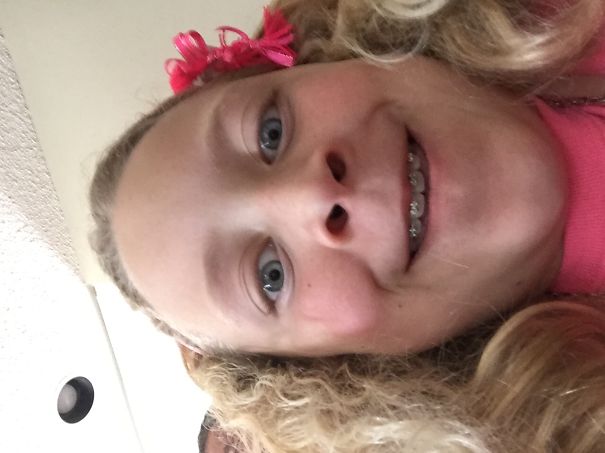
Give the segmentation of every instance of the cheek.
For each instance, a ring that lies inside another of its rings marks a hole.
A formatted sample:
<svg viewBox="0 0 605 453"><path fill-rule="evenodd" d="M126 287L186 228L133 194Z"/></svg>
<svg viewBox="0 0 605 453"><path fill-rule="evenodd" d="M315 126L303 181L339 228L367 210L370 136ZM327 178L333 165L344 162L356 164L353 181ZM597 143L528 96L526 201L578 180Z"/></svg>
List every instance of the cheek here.
<svg viewBox="0 0 605 453"><path fill-rule="evenodd" d="M322 331L338 336L355 336L372 331L376 328L380 307L380 289L376 287L372 278L362 269L351 266L321 266L322 271L312 278L301 278L298 284L297 297L295 303L297 315L299 321L313 324ZM336 271L326 269L339 269Z"/></svg>
<svg viewBox="0 0 605 453"><path fill-rule="evenodd" d="M357 65L347 70L332 70L325 73L318 73L298 84L291 92L299 112L302 116L299 120L305 122L311 122L324 125L324 127L314 126L314 134L326 129L325 125L329 124L331 133L349 133L353 131L363 122L370 111L379 105L383 98L374 80L370 78L366 71L360 70Z"/></svg>

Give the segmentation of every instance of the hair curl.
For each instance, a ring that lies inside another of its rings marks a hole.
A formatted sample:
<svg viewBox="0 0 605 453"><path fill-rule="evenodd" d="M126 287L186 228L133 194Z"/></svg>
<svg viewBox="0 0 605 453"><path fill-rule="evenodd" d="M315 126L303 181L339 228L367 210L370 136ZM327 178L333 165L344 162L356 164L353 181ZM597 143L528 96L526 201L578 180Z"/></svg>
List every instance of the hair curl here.
<svg viewBox="0 0 605 453"><path fill-rule="evenodd" d="M214 413L222 428L237 434L250 452L414 452L601 453L605 445L605 296L581 301L550 301L532 306L517 313L499 329L480 354L477 365L474 358L465 370L452 371L448 365L435 360L435 352L408 357L360 355L309 359L274 359L261 356L205 356L182 350L189 373L199 387L212 391ZM474 345L482 350L481 341Z"/></svg>

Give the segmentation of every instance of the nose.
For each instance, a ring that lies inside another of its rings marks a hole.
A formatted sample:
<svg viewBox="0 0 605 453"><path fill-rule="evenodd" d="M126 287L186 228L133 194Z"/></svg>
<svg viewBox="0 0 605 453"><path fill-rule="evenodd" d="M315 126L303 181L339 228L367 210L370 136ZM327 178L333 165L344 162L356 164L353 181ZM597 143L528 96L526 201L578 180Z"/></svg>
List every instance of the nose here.
<svg viewBox="0 0 605 453"><path fill-rule="evenodd" d="M333 150L322 155L312 155L303 162L293 163L291 167L280 169L276 167L271 169L272 175L267 182L268 195L264 197L268 202L267 209L271 211L270 216L273 226L280 225L288 230L283 234L301 234L315 239L327 246L335 247L343 244L349 236L349 226L352 189L349 184L348 168L343 155Z"/></svg>

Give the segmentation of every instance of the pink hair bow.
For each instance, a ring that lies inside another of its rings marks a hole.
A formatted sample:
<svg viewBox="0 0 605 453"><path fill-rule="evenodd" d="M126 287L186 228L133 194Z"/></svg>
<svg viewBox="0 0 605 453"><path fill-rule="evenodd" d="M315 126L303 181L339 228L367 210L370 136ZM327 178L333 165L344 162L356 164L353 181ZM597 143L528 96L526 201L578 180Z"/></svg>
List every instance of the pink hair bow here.
<svg viewBox="0 0 605 453"><path fill-rule="evenodd" d="M180 33L174 37L173 42L183 59L168 59L165 64L165 70L169 74L171 87L175 94L184 91L199 80L203 81L209 80L216 74L267 63L272 63L281 67L291 67L295 64L296 53L289 46L293 40L292 26L278 9L272 12L269 8L264 8L264 14L263 35L258 39L252 39L245 33L239 29L228 26L218 27L220 47L207 46L201 35L195 31ZM239 38L228 45L226 37L227 31L236 34Z"/></svg>

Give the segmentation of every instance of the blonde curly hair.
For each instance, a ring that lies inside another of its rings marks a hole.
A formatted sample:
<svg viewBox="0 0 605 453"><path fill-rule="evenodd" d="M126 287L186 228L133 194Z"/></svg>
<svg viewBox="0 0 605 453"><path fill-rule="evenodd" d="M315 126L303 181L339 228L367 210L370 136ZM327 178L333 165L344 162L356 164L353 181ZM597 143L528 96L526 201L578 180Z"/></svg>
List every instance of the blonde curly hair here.
<svg viewBox="0 0 605 453"><path fill-rule="evenodd" d="M297 64L336 61L360 57L379 63L389 63L414 54L421 54L446 62L463 73L484 82L515 90L537 91L571 68L594 37L603 20L603 3L597 0L538 0L531 2L524 0L476 0L470 1L448 0L277 0L272 3L283 11L296 30Z"/></svg>
<svg viewBox="0 0 605 453"><path fill-rule="evenodd" d="M350 355L338 357L299 359L281 359L258 356L205 356L183 349L183 355L189 374L200 387L212 391L214 414L222 428L236 434L251 452L414 452L599 453L605 448L605 296L583 300L548 301L522 310L505 323L483 349L483 341L474 337L464 352L458 350L455 355L466 362L462 368L456 367L450 355L445 362L438 359L444 348L411 357Z"/></svg>
<svg viewBox="0 0 605 453"><path fill-rule="evenodd" d="M239 436L249 452L418 452L595 453L605 450L605 296L584 300L549 301L522 310L505 323L485 347L477 335L466 338L471 344L448 345L426 353L408 357L362 355L306 359L280 359L257 356L226 355L222 356L202 355L183 349L183 357L190 375L201 388L210 390L213 396L214 414L222 428ZM454 357L464 361L464 365L456 364Z"/></svg>
<svg viewBox="0 0 605 453"><path fill-rule="evenodd" d="M184 354L188 369L198 384L213 395L216 415L223 426L239 435L251 451L404 452L595 452L604 450L605 365L603 356L605 323L602 308L579 303L553 302L527 308L505 323L488 344L489 329L482 328L439 349L410 357L348 356L314 359L287 359L231 354L192 353L198 346L165 323L131 283L121 263L110 223L116 186L132 150L164 113L205 86L168 99L136 123L109 149L98 166L89 193L95 228L90 239L103 267L133 306L144 311L162 330L190 348ZM281 9L296 31L297 64L335 61L359 57L383 65L417 53L443 61L477 82L506 88L522 95L544 91L548 84L567 72L586 51L603 20L602 0L538 0L530 3L523 0L275 0L272 5ZM236 78L250 75L244 72L226 76Z"/></svg>

